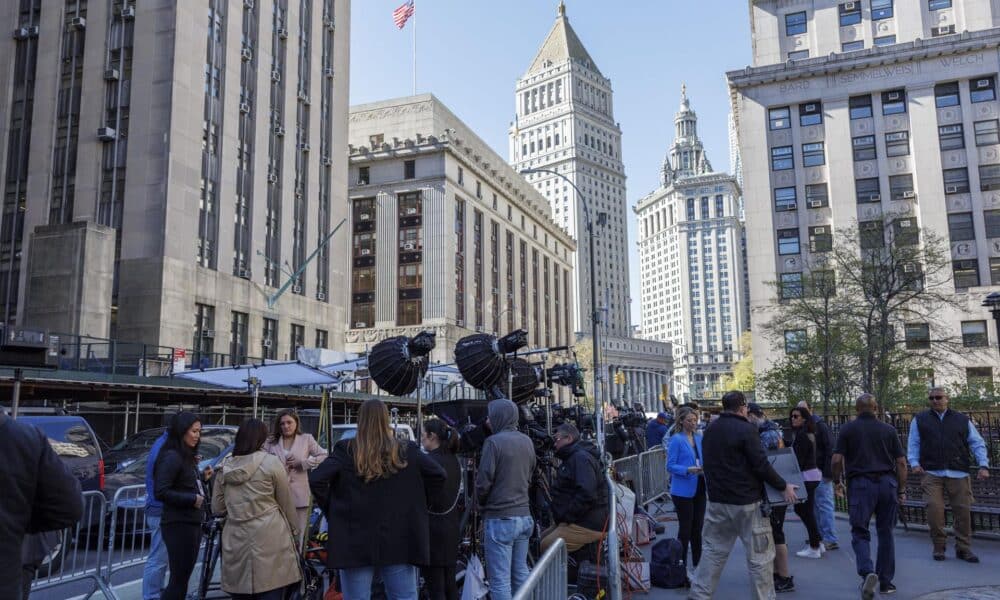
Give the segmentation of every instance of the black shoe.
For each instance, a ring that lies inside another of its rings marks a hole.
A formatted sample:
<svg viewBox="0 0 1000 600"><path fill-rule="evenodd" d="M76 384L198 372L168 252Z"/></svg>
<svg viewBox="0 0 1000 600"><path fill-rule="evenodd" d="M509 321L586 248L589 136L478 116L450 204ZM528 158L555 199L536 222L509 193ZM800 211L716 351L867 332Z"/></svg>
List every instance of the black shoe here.
<svg viewBox="0 0 1000 600"><path fill-rule="evenodd" d="M932 555L934 560L937 561L944 561L946 558L945 551L943 550L935 550Z"/></svg>
<svg viewBox="0 0 1000 600"><path fill-rule="evenodd" d="M863 580L861 587L861 596L862 600L873 600L876 588L878 584L878 576L874 573L868 573Z"/></svg>
<svg viewBox="0 0 1000 600"><path fill-rule="evenodd" d="M775 583L774 588L776 593L780 593L791 592L795 590L793 579L792 577L782 577L778 575L775 575Z"/></svg>
<svg viewBox="0 0 1000 600"><path fill-rule="evenodd" d="M881 583L879 587L879 593L882 595L888 595L896 593L897 590L895 585L891 583Z"/></svg>

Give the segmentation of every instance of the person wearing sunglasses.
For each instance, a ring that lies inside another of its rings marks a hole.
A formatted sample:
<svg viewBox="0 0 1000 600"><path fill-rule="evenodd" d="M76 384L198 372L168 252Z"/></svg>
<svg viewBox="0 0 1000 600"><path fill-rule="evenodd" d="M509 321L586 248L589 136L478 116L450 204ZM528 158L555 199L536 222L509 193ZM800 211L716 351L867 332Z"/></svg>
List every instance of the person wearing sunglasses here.
<svg viewBox="0 0 1000 600"><path fill-rule="evenodd" d="M822 544L815 514L815 502L816 490L822 479L822 473L817 464L816 424L807 408L796 407L789 412L791 431L787 445L793 449L802 473L807 493L807 502L794 504L793 509L807 529L809 542L807 547L796 553L799 557L815 559L821 558L825 550Z"/></svg>
<svg viewBox="0 0 1000 600"><path fill-rule="evenodd" d="M970 506L973 501L970 476L971 460L974 455L979 467L977 477L982 480L989 477L989 465L986 444L967 414L949 409L949 397L943 388L934 387L928 391L929 409L918 414L910 422L907 457L913 473L922 475L921 485L923 496L927 503L927 519L933 546L933 559L937 561L945 560L946 540L944 507L947 500L953 512L956 557L970 563L979 563L979 558L971 551L971 523Z"/></svg>

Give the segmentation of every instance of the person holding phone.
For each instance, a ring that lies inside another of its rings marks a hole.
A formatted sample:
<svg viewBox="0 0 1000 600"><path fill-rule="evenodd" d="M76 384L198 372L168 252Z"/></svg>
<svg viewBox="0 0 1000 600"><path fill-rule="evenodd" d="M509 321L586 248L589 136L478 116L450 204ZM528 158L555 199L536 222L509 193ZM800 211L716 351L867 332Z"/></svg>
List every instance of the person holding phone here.
<svg viewBox="0 0 1000 600"><path fill-rule="evenodd" d="M689 545L691 552L691 563L695 568L699 564L702 552L702 533L707 499L701 459L702 455L702 433L698 431L698 417L695 411L687 406L678 409L676 420L680 430L668 439L667 470L671 475L670 494L676 510L678 521L678 537L683 549L683 554L686 561Z"/></svg>
<svg viewBox="0 0 1000 600"><path fill-rule="evenodd" d="M288 482L296 508L295 523L298 532L299 540L308 534L308 512L311 498L308 477L308 473L326 459L328 452L322 448L310 434L302 432L299 416L294 409L285 409L278 412L275 418L272 431L264 450L278 458L284 466L288 476Z"/></svg>

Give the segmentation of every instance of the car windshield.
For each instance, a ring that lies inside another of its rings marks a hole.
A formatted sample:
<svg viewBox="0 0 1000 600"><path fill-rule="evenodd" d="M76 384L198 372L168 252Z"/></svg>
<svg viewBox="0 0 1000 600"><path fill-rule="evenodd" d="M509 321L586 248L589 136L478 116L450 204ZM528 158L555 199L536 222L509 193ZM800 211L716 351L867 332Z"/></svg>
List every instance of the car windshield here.
<svg viewBox="0 0 1000 600"><path fill-rule="evenodd" d="M224 429L210 429L203 430L198 450L198 454L205 460L217 458L229 446L234 443L235 435L232 431Z"/></svg>
<svg viewBox="0 0 1000 600"><path fill-rule="evenodd" d="M42 419L36 420L25 417L25 421L40 429L46 436L53 450L62 457L86 457L95 455L98 451L93 437L89 429L80 421L76 419Z"/></svg>
<svg viewBox="0 0 1000 600"><path fill-rule="evenodd" d="M116 451L128 449L130 450L137 449L150 449L154 443L162 434L164 429L160 429L146 430L129 437L112 447L111 450Z"/></svg>

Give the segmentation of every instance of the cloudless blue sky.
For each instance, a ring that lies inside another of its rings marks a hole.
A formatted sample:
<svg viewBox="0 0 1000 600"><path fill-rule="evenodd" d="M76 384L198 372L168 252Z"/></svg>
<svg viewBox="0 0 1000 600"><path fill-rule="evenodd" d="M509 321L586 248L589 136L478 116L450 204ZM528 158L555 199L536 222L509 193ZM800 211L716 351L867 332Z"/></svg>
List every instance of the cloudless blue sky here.
<svg viewBox="0 0 1000 600"><path fill-rule="evenodd" d="M661 160L673 137L673 118L678 106L681 82L686 82L693 109L699 116L699 133L715 170L729 170L727 118L730 104L724 72L748 65L751 57L747 0L701 0L693 3L680 0L567 0L567 17L602 73L613 81L615 118L621 124L629 209L630 288L633 324L640 323L638 268L635 221L631 208L637 200L657 187ZM432 92L506 160L508 158L507 132L514 115L514 85L525 72L555 20L559 0L416 0L417 93ZM350 95L352 105L407 95L412 93L412 22L399 32L393 24L392 13L404 0L356 0L352 2Z"/></svg>

